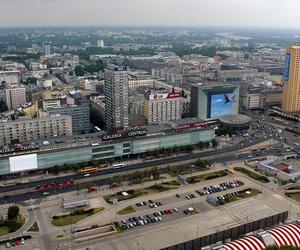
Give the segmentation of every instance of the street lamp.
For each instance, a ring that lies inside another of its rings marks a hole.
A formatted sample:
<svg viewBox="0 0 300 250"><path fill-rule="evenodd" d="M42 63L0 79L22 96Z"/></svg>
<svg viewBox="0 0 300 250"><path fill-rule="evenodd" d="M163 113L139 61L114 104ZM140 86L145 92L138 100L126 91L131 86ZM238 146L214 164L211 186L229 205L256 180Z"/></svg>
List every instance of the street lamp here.
<svg viewBox="0 0 300 250"><path fill-rule="evenodd" d="M199 232L200 226L197 226L197 240L199 237Z"/></svg>

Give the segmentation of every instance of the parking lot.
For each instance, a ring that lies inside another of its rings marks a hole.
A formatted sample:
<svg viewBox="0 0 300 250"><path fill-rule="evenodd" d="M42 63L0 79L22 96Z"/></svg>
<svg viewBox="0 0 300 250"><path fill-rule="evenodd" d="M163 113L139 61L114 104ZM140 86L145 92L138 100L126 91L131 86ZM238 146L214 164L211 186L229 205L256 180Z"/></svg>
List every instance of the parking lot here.
<svg viewBox="0 0 300 250"><path fill-rule="evenodd" d="M146 199L146 198L140 202L134 204L134 209L135 207L136 211L142 211L151 208L156 208L167 205L170 205L177 202L187 200L194 199L197 197L199 197L199 195L194 192L188 192L186 193L176 194L165 198L159 199ZM140 204L143 203L143 205Z"/></svg>
<svg viewBox="0 0 300 250"><path fill-rule="evenodd" d="M172 207L165 209L160 210L157 208L151 213L146 214L138 216L132 216L127 218L120 221L119 222L123 230L139 229L140 228L147 227L151 225L161 223L168 222L189 216L191 215L208 211L212 208L204 201L198 201L192 202L193 200L191 199L191 204L179 207Z"/></svg>

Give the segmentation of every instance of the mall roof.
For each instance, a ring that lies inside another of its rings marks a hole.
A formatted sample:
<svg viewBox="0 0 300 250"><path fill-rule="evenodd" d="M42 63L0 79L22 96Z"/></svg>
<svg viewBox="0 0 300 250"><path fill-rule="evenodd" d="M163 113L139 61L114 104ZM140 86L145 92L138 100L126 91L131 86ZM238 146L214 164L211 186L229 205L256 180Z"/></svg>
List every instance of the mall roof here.
<svg viewBox="0 0 300 250"><path fill-rule="evenodd" d="M273 229L268 231L271 234L274 241L278 247L291 245L296 247L300 247L300 226L296 224L291 223Z"/></svg>
<svg viewBox="0 0 300 250"><path fill-rule="evenodd" d="M227 250L262 250L266 248L266 247L265 243L256 237L254 236L250 236L225 244L224 247Z"/></svg>

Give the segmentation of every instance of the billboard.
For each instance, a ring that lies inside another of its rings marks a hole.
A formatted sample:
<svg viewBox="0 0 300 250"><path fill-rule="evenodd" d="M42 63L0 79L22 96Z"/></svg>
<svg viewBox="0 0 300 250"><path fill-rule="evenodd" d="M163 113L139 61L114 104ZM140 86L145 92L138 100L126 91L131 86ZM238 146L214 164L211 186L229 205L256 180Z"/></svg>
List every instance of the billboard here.
<svg viewBox="0 0 300 250"><path fill-rule="evenodd" d="M147 135L147 131L145 130L136 130L134 131L124 131L117 133L111 134L107 134L102 137L102 140L105 141L117 139L119 139L131 137L142 136Z"/></svg>
<svg viewBox="0 0 300 250"><path fill-rule="evenodd" d="M235 94L231 93L224 93L222 94L215 94L211 95L211 105L210 110L211 110L210 114L210 118L215 119L216 119L223 116L232 114L233 112L233 104L235 101Z"/></svg>
<svg viewBox="0 0 300 250"><path fill-rule="evenodd" d="M167 93L153 94L149 95L149 99L150 101L153 100L161 100L168 99L177 98L181 97L181 92L176 92L172 93Z"/></svg>
<svg viewBox="0 0 300 250"><path fill-rule="evenodd" d="M23 171L36 169L38 168L37 159L37 154L27 154L29 155L25 155L12 157L9 158L10 170L11 173L15 172L19 172Z"/></svg>
<svg viewBox="0 0 300 250"><path fill-rule="evenodd" d="M283 77L285 81L288 81L289 80L290 68L291 55L290 53L286 53L285 64L284 72L284 76Z"/></svg>

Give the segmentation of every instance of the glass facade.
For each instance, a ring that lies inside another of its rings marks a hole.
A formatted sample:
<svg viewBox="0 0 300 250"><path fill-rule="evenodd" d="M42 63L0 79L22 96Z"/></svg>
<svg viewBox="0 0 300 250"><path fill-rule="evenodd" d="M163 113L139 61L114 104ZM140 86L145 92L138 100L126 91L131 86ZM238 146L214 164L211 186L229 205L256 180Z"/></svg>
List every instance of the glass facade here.
<svg viewBox="0 0 300 250"><path fill-rule="evenodd" d="M60 166L64 164L69 164L83 162L89 161L92 159L91 154L91 148L89 147L85 147L83 148L82 148L70 150L55 152L44 154L38 154L38 164L39 168L47 168L55 166Z"/></svg>
<svg viewBox="0 0 300 250"><path fill-rule="evenodd" d="M157 138L144 138L134 139L124 142L112 142L92 147L91 146L87 146L80 148L75 148L68 150L54 151L46 153L38 153L37 158L38 164L38 168L41 169L49 168L55 166L60 166L67 164L77 163L90 161L92 159L112 159L116 157L121 157L133 154L138 154L164 148L170 148L176 146L193 145L198 143L201 141L211 141L215 136L213 128L210 130L206 130L192 131L188 133L181 133L164 136ZM0 160L0 174L9 174L10 170L9 165L9 158Z"/></svg>
<svg viewBox="0 0 300 250"><path fill-rule="evenodd" d="M60 166L64 164L67 164L84 162L88 161L92 159L92 152L91 147L82 147L84 148L79 148L70 150L60 151L48 153L42 153L37 155L38 169L50 168L51 167L56 166ZM10 174L9 158L5 158L7 159L0 160L0 174Z"/></svg>

